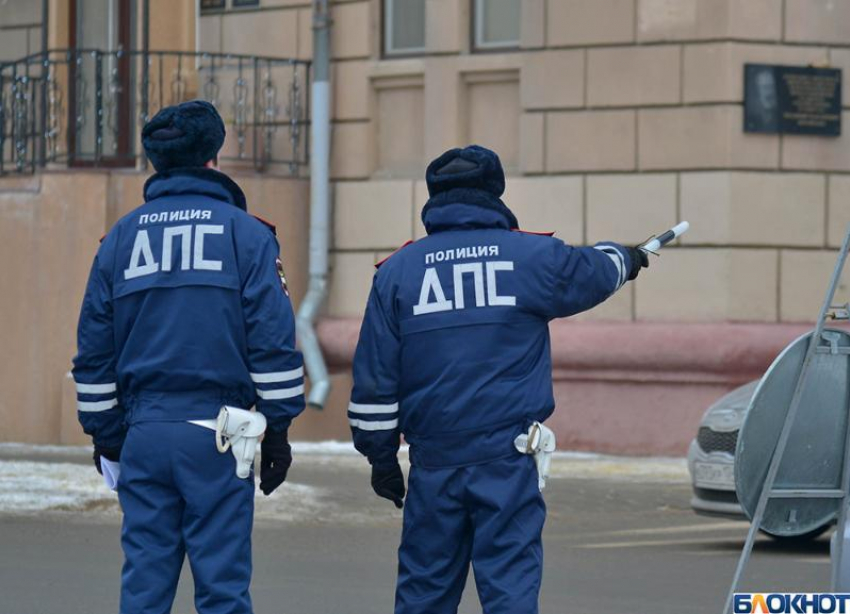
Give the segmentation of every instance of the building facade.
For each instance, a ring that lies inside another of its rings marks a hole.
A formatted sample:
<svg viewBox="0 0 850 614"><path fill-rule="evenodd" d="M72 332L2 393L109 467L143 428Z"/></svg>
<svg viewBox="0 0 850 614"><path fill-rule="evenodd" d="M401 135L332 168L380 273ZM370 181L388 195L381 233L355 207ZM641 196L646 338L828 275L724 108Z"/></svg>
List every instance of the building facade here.
<svg viewBox="0 0 850 614"><path fill-rule="evenodd" d="M605 239L634 244L684 219L693 229L634 283L593 312L552 325L558 408L553 420L564 446L620 452L676 454L683 452L704 407L723 392L760 375L778 351L815 318L850 215L850 134L833 137L750 134L743 131L744 63L850 67L850 4L828 0L341 0L332 3L333 109L332 172L334 201L333 268L322 338L335 375L332 402L322 413L311 411L295 427L300 437L346 438L345 402L351 384L347 372L376 261L424 233L418 214L428 197L423 173L428 161L448 148L474 142L499 151L508 175L505 200L527 230L554 231L566 242L586 244ZM137 14L147 9L149 48L310 59L312 10L310 0L203 0L194 7L182 3L100 0L106 6L118 2ZM273 199L258 204L287 228L288 269L305 271L307 198L301 182L243 168L236 159L232 169L260 187L270 181L294 184L283 203L271 189L256 188ZM7 59L39 42L40 17L10 0L0 11L0 58ZM48 1L48 46L68 46L70 6L87 3ZM0 224L8 224L14 186L30 180L13 177L0 180ZM237 121L237 89L220 84L221 110L231 124ZM0 439L54 440L72 437L36 426ZM62 323L72 322L82 288L69 288ZM113 172L102 191L108 202L116 176L135 182L143 170ZM249 133L246 140L228 139L229 152L254 147L263 134ZM97 174L92 170L38 172L41 187L57 180L52 174ZM62 332L65 365L73 351L72 336ZM183 94L205 95L202 79ZM80 254L80 267L94 253L94 243ZM0 399L0 415L12 415L8 400ZM51 399L44 416L60 412ZM33 189L32 202L42 202L44 193ZM280 91L275 106L291 104ZM25 403L27 386L13 400ZM843 101L850 100L845 73Z"/></svg>

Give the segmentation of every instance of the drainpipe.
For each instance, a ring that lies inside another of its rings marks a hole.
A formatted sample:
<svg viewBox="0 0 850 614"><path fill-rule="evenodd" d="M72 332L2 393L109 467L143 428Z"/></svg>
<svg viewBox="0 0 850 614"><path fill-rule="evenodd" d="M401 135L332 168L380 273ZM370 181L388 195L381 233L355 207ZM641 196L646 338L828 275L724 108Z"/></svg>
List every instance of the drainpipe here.
<svg viewBox="0 0 850 614"><path fill-rule="evenodd" d="M298 311L296 321L297 333L311 387L306 403L317 409L323 409L331 389L328 372L314 325L327 293L330 208L329 181L330 149L330 120L329 45L330 23L328 0L313 0L313 79L311 93L311 133L312 153L310 163L311 194L309 246L309 282L308 291Z"/></svg>

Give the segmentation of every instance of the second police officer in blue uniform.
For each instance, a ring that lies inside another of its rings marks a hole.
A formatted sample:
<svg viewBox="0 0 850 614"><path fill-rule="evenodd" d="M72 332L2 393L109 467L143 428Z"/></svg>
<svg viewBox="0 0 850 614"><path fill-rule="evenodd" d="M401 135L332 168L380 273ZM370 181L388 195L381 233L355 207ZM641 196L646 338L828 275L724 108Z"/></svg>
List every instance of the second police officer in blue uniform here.
<svg viewBox="0 0 850 614"><path fill-rule="evenodd" d="M500 198L504 190L504 174L496 153L473 146L446 152L429 165L426 175L430 197L421 214L428 236L404 247L382 264L375 275L354 360L354 384L348 414L356 447L372 464L372 485L377 494L404 508L395 609L396 614L441 614L456 613L471 561L479 595L485 614L536 614L542 573L542 530L546 513L533 457L518 453L513 441L534 422L547 420L554 408L548 321L582 312L606 300L648 264L645 252L612 243L574 248L555 238L517 232L517 219ZM411 467L407 496L397 454L402 433L410 446Z"/></svg>
<svg viewBox="0 0 850 614"><path fill-rule="evenodd" d="M79 419L95 444L95 464L100 472L102 458L121 462L117 491L124 514L122 545L125 553L120 610L123 614L165 614L170 612L184 556L188 555L195 583L195 603L199 614L250 614L251 540L254 493L253 474L244 480L236 476L234 456L217 452L214 432L187 421L215 419L224 404L245 409L255 405L269 423L262 443L261 488L267 496L284 481L292 459L286 429L304 407L302 358L294 347L294 321L273 228L247 214L245 195L235 182L212 167L225 138L224 122L209 103L194 101L162 110L143 128L144 149L157 172L144 185L145 204L120 220L103 239L92 268L81 312L73 374L77 386Z"/></svg>

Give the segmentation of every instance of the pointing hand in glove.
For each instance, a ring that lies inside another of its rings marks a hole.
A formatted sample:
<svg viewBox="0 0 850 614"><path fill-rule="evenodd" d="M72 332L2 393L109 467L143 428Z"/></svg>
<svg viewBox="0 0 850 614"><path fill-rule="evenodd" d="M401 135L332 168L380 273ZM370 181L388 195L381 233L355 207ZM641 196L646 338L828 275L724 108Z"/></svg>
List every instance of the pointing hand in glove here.
<svg viewBox="0 0 850 614"><path fill-rule="evenodd" d="M637 247L629 247L627 248L631 262L631 268L627 279L630 281L636 279L641 269L649 267L649 258L647 252Z"/></svg>

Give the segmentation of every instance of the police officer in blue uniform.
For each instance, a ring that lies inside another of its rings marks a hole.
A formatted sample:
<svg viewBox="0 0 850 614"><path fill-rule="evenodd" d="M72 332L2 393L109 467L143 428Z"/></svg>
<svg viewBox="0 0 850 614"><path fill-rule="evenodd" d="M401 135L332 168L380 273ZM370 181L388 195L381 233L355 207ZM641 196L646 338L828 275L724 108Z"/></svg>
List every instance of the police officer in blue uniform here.
<svg viewBox="0 0 850 614"><path fill-rule="evenodd" d="M421 214L428 236L404 247L381 264L375 275L354 360L354 383L348 415L356 448L371 462L373 490L404 509L395 610L396 614L443 614L456 612L471 563L485 614L536 614L542 571L542 535L545 513L534 457L518 453L513 441L535 421L543 422L554 411L548 321L582 312L606 300L648 264L645 253L610 242L588 247L572 247L555 238L519 232L517 219L500 198L504 190L504 174L496 153L475 145L446 152L429 165L426 176L430 197ZM397 454L402 433L410 446L411 467L407 496Z"/></svg>
<svg viewBox="0 0 850 614"><path fill-rule="evenodd" d="M78 352L72 369L78 395L78 416L85 432L93 437L95 466L101 472L101 458L121 462L117 491L124 514L122 545L125 553L120 610L124 614L164 614L170 612L184 556L188 555L194 579L196 610L201 614L249 614L254 480L237 478L234 455L217 452L214 432L187 421L215 419L223 405L257 409L268 420L262 451L260 488L267 496L284 482L292 459L286 433L291 421L304 408L302 358L295 349L293 312L283 278L274 228L247 213L244 193L232 179L213 168L226 133L223 122L213 106L198 100L161 110L142 130L144 150L157 172L144 185L144 204L120 220L103 239L91 270L78 326Z"/></svg>

